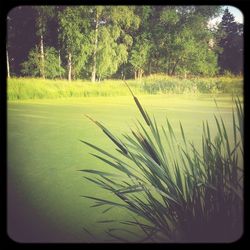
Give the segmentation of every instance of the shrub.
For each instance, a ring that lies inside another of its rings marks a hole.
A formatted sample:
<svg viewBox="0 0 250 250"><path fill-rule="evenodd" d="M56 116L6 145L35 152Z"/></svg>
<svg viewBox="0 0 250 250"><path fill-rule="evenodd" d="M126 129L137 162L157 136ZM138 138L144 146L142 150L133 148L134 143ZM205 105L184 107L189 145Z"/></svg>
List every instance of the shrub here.
<svg viewBox="0 0 250 250"><path fill-rule="evenodd" d="M45 47L45 63L44 67L45 73L46 78L53 79L60 76L64 74L65 70L60 66L58 64L58 53L55 48L51 47ZM41 66L42 68L41 61L41 56L39 51L37 47L32 49L31 49L28 56L28 60L24 62L21 64L22 68L21 72L25 75L34 77L39 76L40 76Z"/></svg>

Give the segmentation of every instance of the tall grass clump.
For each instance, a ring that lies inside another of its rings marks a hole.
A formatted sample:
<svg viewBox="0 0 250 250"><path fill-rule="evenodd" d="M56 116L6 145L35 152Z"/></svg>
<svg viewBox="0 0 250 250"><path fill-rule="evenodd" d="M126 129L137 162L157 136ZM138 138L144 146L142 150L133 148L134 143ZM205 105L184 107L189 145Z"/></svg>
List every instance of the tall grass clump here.
<svg viewBox="0 0 250 250"><path fill-rule="evenodd" d="M8 100L39 99L52 99L76 97L107 96L125 96L129 94L123 87L123 83L122 80L107 80L100 82L92 83L88 81L76 80L69 82L65 80L58 80L60 79L53 80L34 78L9 78L7 85L7 96ZM137 80L128 80L129 84L133 87L135 94L171 94L206 93L210 94L225 93L241 95L243 91L243 82L241 77L219 77L207 78L203 77L186 79L182 79L178 77L159 75L143 78L141 81Z"/></svg>
<svg viewBox="0 0 250 250"><path fill-rule="evenodd" d="M8 100L40 99L57 99L61 98L82 97L112 96L125 96L130 94L123 88L123 82L120 80L108 80L101 82L92 83L88 81L77 80L70 82L66 80L53 80L33 78L9 78L7 85L7 96ZM142 93L140 86L135 82L130 82L135 89L137 93Z"/></svg>
<svg viewBox="0 0 250 250"><path fill-rule="evenodd" d="M129 241L129 237L124 237L123 231L129 232L134 235L135 229L141 233L136 241L147 242L231 242L236 240L241 236L243 229L243 107L238 97L235 101L236 107L233 111L233 141L229 140L229 133L221 116L214 116L217 127L217 133L215 137L211 136L208 122L203 122L203 132L201 137L202 145L202 150L200 150L186 138L184 130L180 122L181 141L177 140L175 133L168 119L164 125L160 126L154 118L150 117L141 105L130 89L137 107L143 117L144 123L138 122L136 129L131 130L131 134L123 135L122 139L118 138L102 124L89 117L88 118L95 123L114 144L120 156L115 153L108 152L97 146L85 141L81 141L97 152L92 155L115 170L111 172L88 169L80 170L86 173L85 178L113 194L114 200L107 199L103 197L83 196L94 201L93 207L104 207L104 212L117 208L123 208L131 212L132 219L118 222L120 227L106 229L107 234L120 241ZM112 223L112 219L105 222ZM123 229L127 226L131 229Z"/></svg>
<svg viewBox="0 0 250 250"><path fill-rule="evenodd" d="M174 94L193 93L205 93L210 94L227 93L237 95L241 95L243 92L243 81L242 77L230 77L226 76L214 77L196 77L184 78L171 76L159 75L153 75L149 77L143 78L142 83L142 87L143 91L151 94L166 93Z"/></svg>

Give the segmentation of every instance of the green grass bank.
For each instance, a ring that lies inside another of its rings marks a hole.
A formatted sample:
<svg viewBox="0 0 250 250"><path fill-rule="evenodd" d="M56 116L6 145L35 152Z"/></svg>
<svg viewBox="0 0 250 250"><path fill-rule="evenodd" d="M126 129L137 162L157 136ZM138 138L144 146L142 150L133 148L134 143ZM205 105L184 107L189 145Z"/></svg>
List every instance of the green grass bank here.
<svg viewBox="0 0 250 250"><path fill-rule="evenodd" d="M42 99L55 99L59 98L82 97L114 96L123 96L130 95L122 80L107 80L100 82L92 83L88 81L84 81L78 80L70 82L63 80L47 80L32 78L10 78L7 82L7 96L8 100ZM212 94L218 94L223 93L241 95L243 92L243 79L240 77L224 77L202 78L197 78L183 79L175 77L170 77L162 75L152 75L154 76L143 78L140 80L126 80L136 95L141 94L145 95L152 94L199 94L203 93Z"/></svg>

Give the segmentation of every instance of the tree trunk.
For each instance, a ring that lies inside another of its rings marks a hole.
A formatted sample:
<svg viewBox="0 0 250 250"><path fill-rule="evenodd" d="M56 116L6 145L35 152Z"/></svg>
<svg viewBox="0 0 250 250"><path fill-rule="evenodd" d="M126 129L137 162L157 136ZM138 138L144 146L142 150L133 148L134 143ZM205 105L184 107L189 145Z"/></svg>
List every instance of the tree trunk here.
<svg viewBox="0 0 250 250"><path fill-rule="evenodd" d="M171 66L170 57L168 57L167 64L167 68L166 73L169 77L170 73L170 70Z"/></svg>
<svg viewBox="0 0 250 250"><path fill-rule="evenodd" d="M176 67L180 59L177 59L177 60L174 65L172 69L171 75L174 75Z"/></svg>
<svg viewBox="0 0 250 250"><path fill-rule="evenodd" d="M61 80L62 79L61 72L61 62L60 51L59 49L58 60L59 72L59 76Z"/></svg>
<svg viewBox="0 0 250 250"><path fill-rule="evenodd" d="M151 76L151 60L149 61L148 72L149 76Z"/></svg>
<svg viewBox="0 0 250 250"><path fill-rule="evenodd" d="M137 70L134 70L134 78L136 81L137 77Z"/></svg>
<svg viewBox="0 0 250 250"><path fill-rule="evenodd" d="M7 77L10 78L10 68L9 61L8 50L6 50L6 54L7 66Z"/></svg>
<svg viewBox="0 0 250 250"><path fill-rule="evenodd" d="M44 50L43 35L41 35L40 38L40 45L41 61L41 76L44 80L45 78L45 63Z"/></svg>
<svg viewBox="0 0 250 250"><path fill-rule="evenodd" d="M167 64L166 75L170 75L170 63L168 62Z"/></svg>
<svg viewBox="0 0 250 250"><path fill-rule="evenodd" d="M138 76L139 78L140 81L142 79L143 71L144 73L143 69L139 69L138 74L140 75Z"/></svg>
<svg viewBox="0 0 250 250"><path fill-rule="evenodd" d="M94 82L95 82L96 78L96 57L98 42L98 25L99 19L98 12L96 9L96 17L95 32L94 50L93 55L93 59L92 74L91 81Z"/></svg>
<svg viewBox="0 0 250 250"><path fill-rule="evenodd" d="M72 77L72 55L69 51L68 58L68 81L71 81Z"/></svg>

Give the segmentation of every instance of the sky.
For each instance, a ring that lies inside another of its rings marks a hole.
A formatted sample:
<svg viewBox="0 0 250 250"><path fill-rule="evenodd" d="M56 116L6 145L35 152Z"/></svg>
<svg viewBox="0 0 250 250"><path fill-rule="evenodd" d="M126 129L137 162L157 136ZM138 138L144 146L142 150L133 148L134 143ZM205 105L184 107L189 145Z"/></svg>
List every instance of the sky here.
<svg viewBox="0 0 250 250"><path fill-rule="evenodd" d="M244 20L243 14L238 8L231 6L227 6L229 10L229 12L233 14L235 18L236 21L240 23L243 23L243 18Z"/></svg>
<svg viewBox="0 0 250 250"><path fill-rule="evenodd" d="M215 25L215 24L220 22L223 15L224 9L228 8L229 12L235 17L235 21L239 23L242 23L243 25L243 18L244 20L243 14L239 9L233 6L223 6L223 10L222 14L218 17L213 19L210 23L210 24Z"/></svg>

